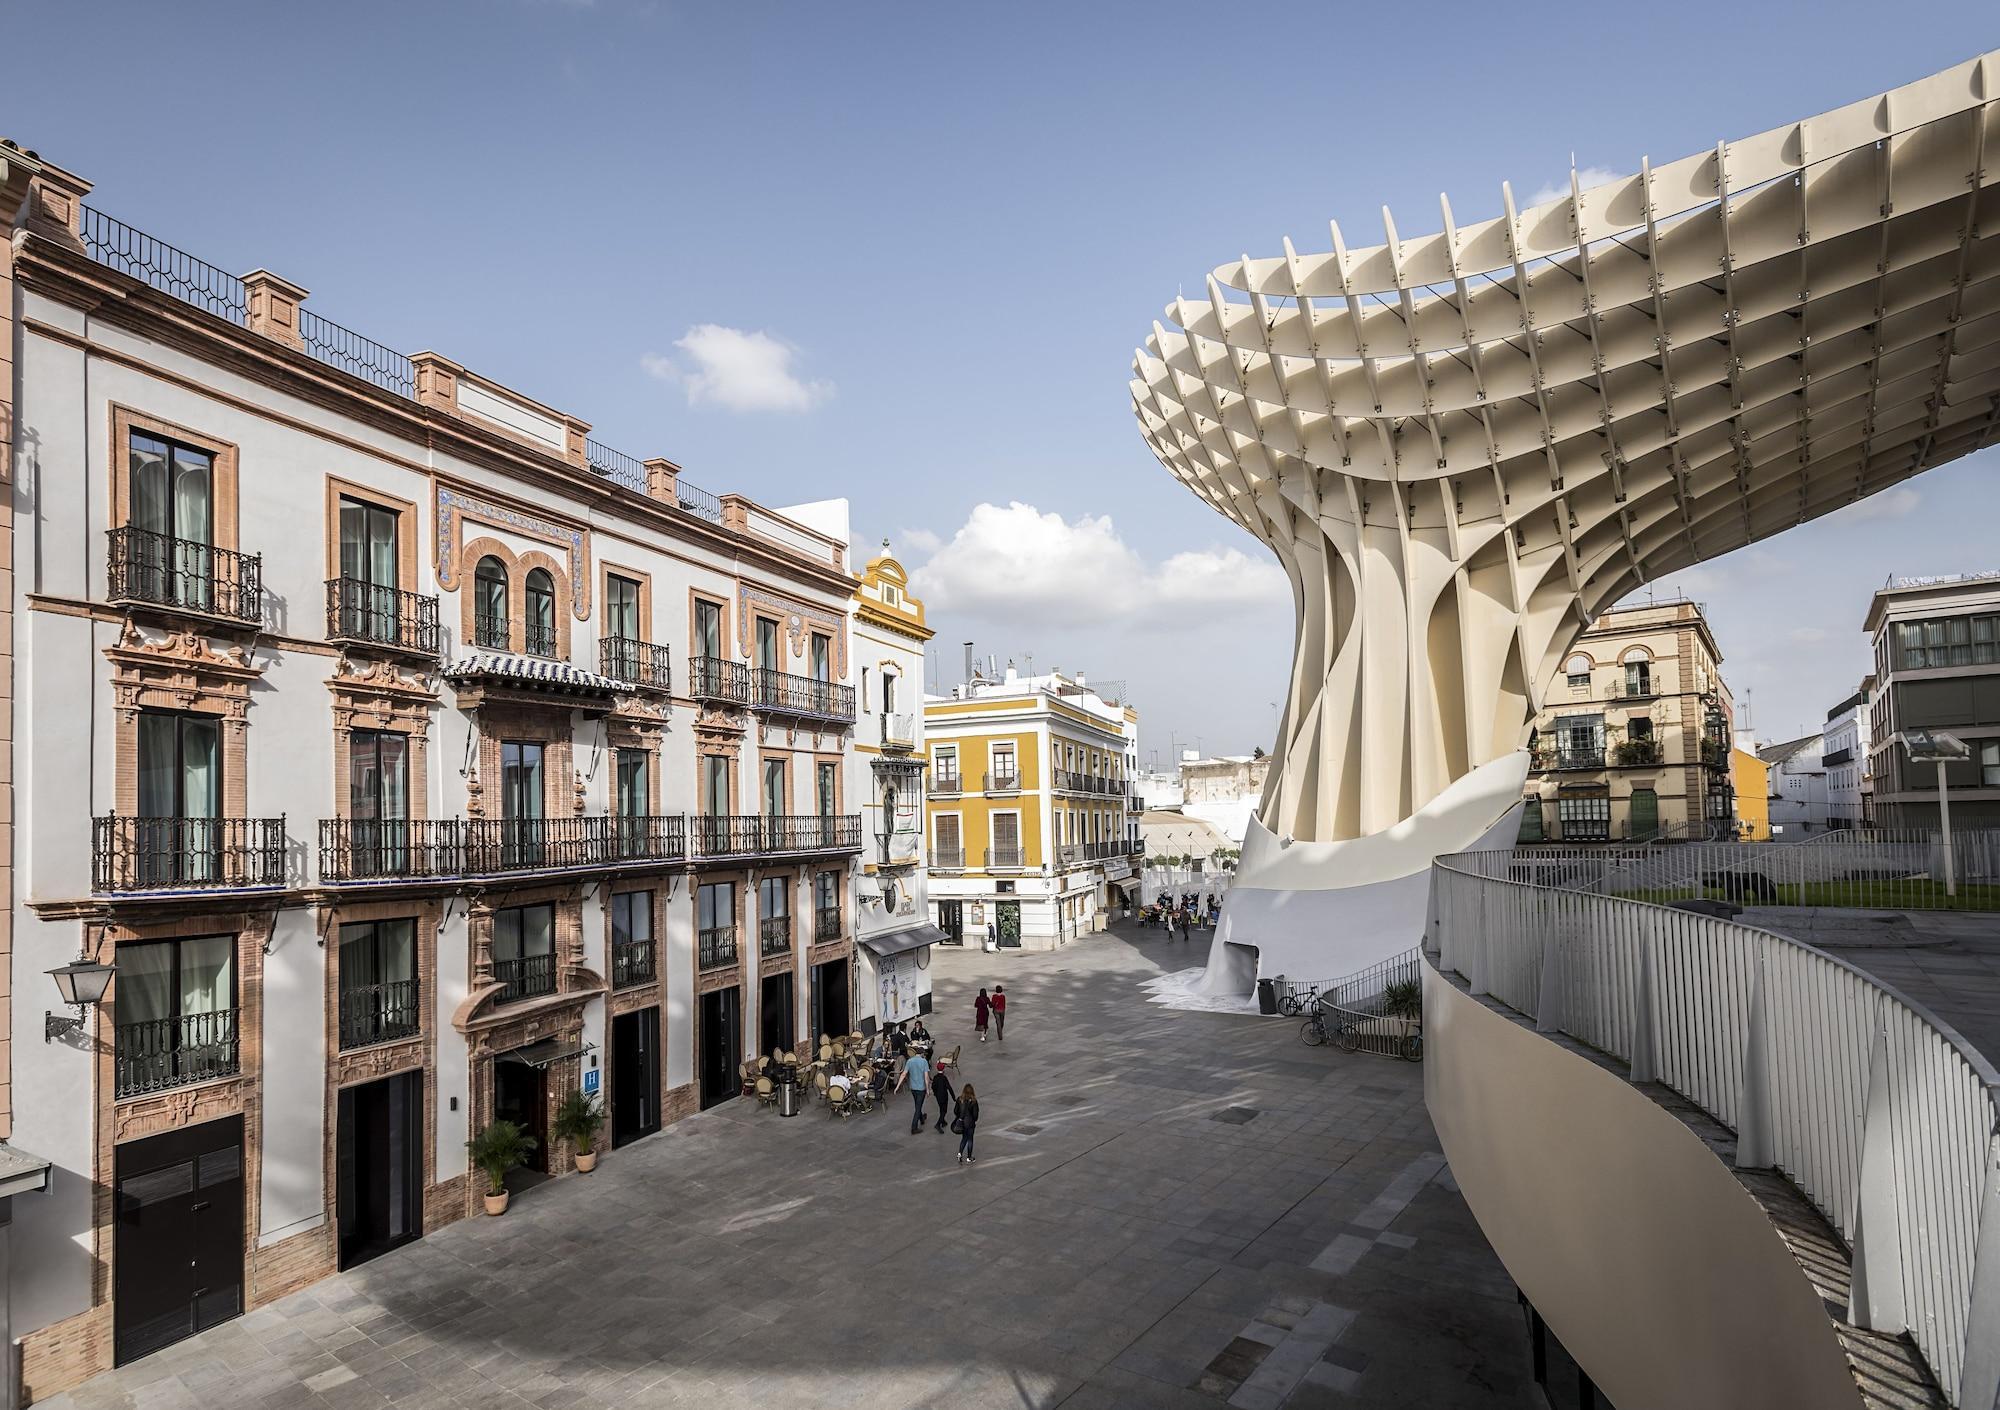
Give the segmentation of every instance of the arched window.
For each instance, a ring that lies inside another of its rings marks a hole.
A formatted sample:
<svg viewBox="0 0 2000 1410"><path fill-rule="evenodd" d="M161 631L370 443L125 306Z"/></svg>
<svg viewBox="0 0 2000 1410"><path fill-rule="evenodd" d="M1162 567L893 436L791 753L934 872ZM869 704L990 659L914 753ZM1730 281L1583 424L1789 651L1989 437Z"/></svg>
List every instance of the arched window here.
<svg viewBox="0 0 2000 1410"><path fill-rule="evenodd" d="M1635 647L1626 651L1621 658L1623 664L1625 681L1625 694L1629 697L1651 697L1654 693L1654 686L1651 676L1651 657L1643 648Z"/></svg>
<svg viewBox="0 0 2000 1410"><path fill-rule="evenodd" d="M1573 689L1588 690L1590 684L1591 662L1587 656L1579 653L1569 657L1564 666L1567 685Z"/></svg>
<svg viewBox="0 0 2000 1410"><path fill-rule="evenodd" d="M474 578L474 633L476 644L484 648L503 650L508 648L508 581L505 567L497 557L489 555L482 558L476 566Z"/></svg>
<svg viewBox="0 0 2000 1410"><path fill-rule="evenodd" d="M524 627L524 647L529 654L547 657L555 656L555 594L553 580L546 570L536 567L526 576L526 613Z"/></svg>

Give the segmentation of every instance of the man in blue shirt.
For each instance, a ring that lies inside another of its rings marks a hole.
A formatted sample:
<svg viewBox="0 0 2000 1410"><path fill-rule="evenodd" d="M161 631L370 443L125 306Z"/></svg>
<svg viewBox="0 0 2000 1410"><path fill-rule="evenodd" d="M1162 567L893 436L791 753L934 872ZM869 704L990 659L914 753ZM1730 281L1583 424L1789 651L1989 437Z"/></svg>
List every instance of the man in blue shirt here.
<svg viewBox="0 0 2000 1410"><path fill-rule="evenodd" d="M922 1054L912 1052L907 1060L897 1083L899 1091L906 1083L911 1090L914 1102L913 1124L910 1129L912 1135L921 1131L925 1123L925 1103L929 1087L930 1069L929 1062Z"/></svg>

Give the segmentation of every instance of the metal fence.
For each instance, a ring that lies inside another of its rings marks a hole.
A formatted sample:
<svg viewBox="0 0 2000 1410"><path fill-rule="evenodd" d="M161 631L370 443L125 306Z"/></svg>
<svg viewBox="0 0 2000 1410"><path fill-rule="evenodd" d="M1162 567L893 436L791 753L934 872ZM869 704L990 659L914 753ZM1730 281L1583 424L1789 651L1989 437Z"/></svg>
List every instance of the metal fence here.
<svg viewBox="0 0 2000 1410"><path fill-rule="evenodd" d="M1482 874L1639 901L1722 900L1745 906L1802 906L1888 910L2000 910L2000 831L1954 832L1950 849L1954 884L1948 889L1942 835L1928 830L1853 830L1829 833L1802 843L1689 842L1660 845L1598 846L1534 846L1462 856L1459 864Z"/></svg>
<svg viewBox="0 0 2000 1410"><path fill-rule="evenodd" d="M1431 950L1440 969L1462 975L1470 989L1630 1065L1631 1080L1665 1084L1736 1133L1738 1167L1778 1169L1813 1203L1853 1248L1857 1324L1892 1335L1908 1330L1953 1405L1990 1407L2000 1382L2000 1238L2000 1171L1996 1171L1996 1074L1991 1064L1925 1011L1850 965L1788 938L1721 919L1624 899L1548 880L1556 863L1527 850L1440 857L1433 870ZM1982 1219L1991 1248L1979 1259Z"/></svg>

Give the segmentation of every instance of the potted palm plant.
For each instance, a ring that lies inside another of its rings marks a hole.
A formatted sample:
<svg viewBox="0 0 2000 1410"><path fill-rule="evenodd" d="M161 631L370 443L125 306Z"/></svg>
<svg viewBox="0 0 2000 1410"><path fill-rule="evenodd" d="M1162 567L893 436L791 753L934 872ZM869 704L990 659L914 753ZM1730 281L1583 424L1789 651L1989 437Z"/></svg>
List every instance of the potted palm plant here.
<svg viewBox="0 0 2000 1410"><path fill-rule="evenodd" d="M598 1161L593 1145L604 1121L603 1107L598 1099L581 1091L572 1091L555 1113L552 1130L557 1139L570 1142L575 1147L575 1166L580 1173L589 1173Z"/></svg>
<svg viewBox="0 0 2000 1410"><path fill-rule="evenodd" d="M486 1175L489 1187L484 1199L485 1210L488 1215L500 1215L507 1209L510 1197L504 1183L507 1173L524 1163L527 1157L537 1148L538 1142L516 1123L505 1120L496 1120L480 1131L467 1145L471 1163Z"/></svg>
<svg viewBox="0 0 2000 1410"><path fill-rule="evenodd" d="M1400 1056L1410 1060L1419 1060L1421 1053L1422 986L1418 979L1390 982L1384 989L1383 1010L1388 1020L1399 1027L1397 1050Z"/></svg>

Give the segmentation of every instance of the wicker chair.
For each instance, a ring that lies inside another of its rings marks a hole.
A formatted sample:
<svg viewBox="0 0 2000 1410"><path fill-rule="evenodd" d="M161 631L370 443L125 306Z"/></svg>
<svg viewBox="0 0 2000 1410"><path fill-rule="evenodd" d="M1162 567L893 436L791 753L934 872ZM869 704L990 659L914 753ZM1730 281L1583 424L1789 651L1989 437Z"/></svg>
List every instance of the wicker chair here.
<svg viewBox="0 0 2000 1410"><path fill-rule="evenodd" d="M844 1088L832 1087L827 1090L827 1101L830 1117L845 1117L853 1114L856 1109Z"/></svg>
<svg viewBox="0 0 2000 1410"><path fill-rule="evenodd" d="M755 1094L760 1107L767 1105L775 1107L777 1100L776 1086L768 1076L759 1076L756 1081Z"/></svg>

